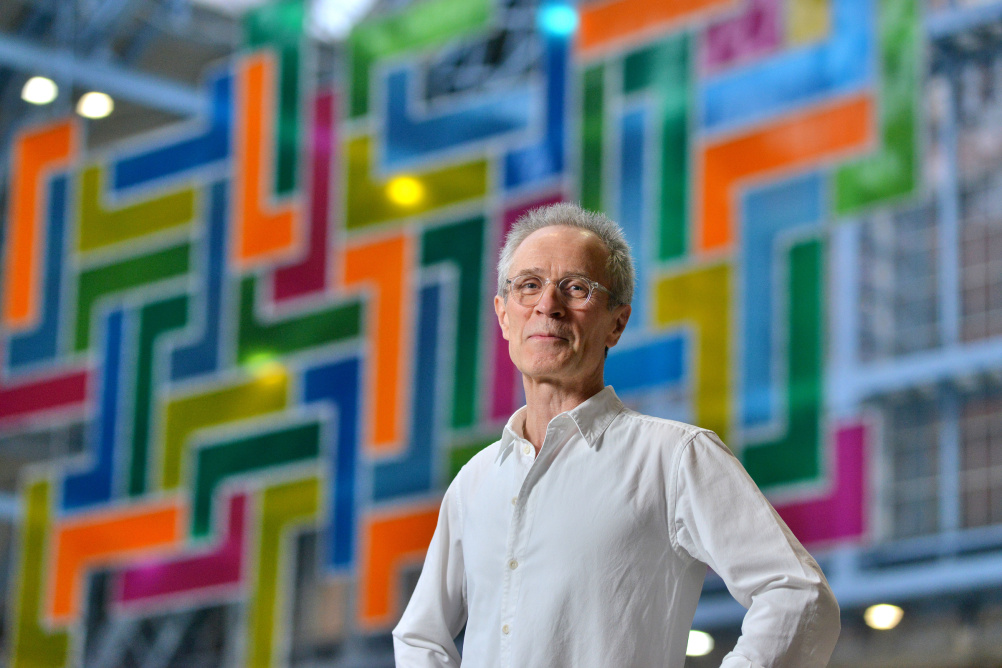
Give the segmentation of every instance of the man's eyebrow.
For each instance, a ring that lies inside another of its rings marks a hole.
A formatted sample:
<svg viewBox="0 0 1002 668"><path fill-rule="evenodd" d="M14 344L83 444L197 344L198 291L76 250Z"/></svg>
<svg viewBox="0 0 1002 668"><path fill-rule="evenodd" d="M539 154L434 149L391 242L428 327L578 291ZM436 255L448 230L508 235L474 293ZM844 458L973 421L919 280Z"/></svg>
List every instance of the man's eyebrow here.
<svg viewBox="0 0 1002 668"><path fill-rule="evenodd" d="M537 267L533 267L529 268L526 268L519 271L512 276L533 275L542 277L544 274L544 270ZM563 275L563 277L570 276L577 276L586 278L590 277L584 272L572 271Z"/></svg>

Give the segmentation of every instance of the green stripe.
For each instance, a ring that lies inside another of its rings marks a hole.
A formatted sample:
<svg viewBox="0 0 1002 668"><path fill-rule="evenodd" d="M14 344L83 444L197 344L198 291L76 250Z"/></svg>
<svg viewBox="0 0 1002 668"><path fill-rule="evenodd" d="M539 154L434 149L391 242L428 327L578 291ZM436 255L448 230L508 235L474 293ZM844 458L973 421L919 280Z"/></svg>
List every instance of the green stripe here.
<svg viewBox="0 0 1002 668"><path fill-rule="evenodd" d="M141 313L138 346L135 397L133 416L132 450L128 487L130 497L144 494L148 489L146 476L148 467L150 418L154 399L153 385L154 375L154 345L161 334L184 327L188 320L188 297L184 295L171 298L144 306Z"/></svg>
<svg viewBox="0 0 1002 668"><path fill-rule="evenodd" d="M313 422L279 429L265 433L258 433L236 440L213 444L197 450L195 482L193 493L191 527L193 537L207 537L212 527L212 504L214 492L223 481L236 476L245 475L283 465L314 459L319 455L320 443L320 423Z"/></svg>
<svg viewBox="0 0 1002 668"><path fill-rule="evenodd" d="M659 234L658 254L661 260L668 260L684 256L687 250L687 229L689 186L689 157L688 138L689 134L690 60L690 41L687 35L678 35L627 55L623 62L623 94L627 95L651 88L655 95L655 115L660 125L660 173Z"/></svg>
<svg viewBox="0 0 1002 668"><path fill-rule="evenodd" d="M488 26L492 15L493 3L489 0L427 0L409 5L405 10L390 16L363 23L356 27L349 38L351 88L350 99L350 116L354 118L369 113L370 70L379 59L411 51L440 46L461 37L472 34Z"/></svg>
<svg viewBox="0 0 1002 668"><path fill-rule="evenodd" d="M604 65L596 65L585 70L582 80L583 116L582 120L581 177L580 197L582 206L588 210L603 211L602 174L604 139L604 83L605 69Z"/></svg>
<svg viewBox="0 0 1002 668"><path fill-rule="evenodd" d="M907 195L915 189L918 171L918 124L919 85L923 64L921 45L921 11L918 3L895 0L880 0L880 57L881 61L880 110L881 149L876 153L840 167L835 176L835 207L839 215L846 215L888 199Z"/></svg>
<svg viewBox="0 0 1002 668"><path fill-rule="evenodd" d="M783 436L773 441L746 444L743 453L744 466L762 489L774 486L817 479L821 471L820 453L822 444L820 427L822 395L823 341L823 248L820 240L812 240L795 246L790 250L788 322L788 373L786 395L788 428Z"/></svg>
<svg viewBox="0 0 1002 668"><path fill-rule="evenodd" d="M484 254L484 218L477 217L472 219L426 231L422 240L422 266L446 262L456 266L459 271L458 305L455 330L457 334L453 394L452 426L459 428L471 425L476 421L478 365L482 298L481 292Z"/></svg>
<svg viewBox="0 0 1002 668"><path fill-rule="evenodd" d="M284 0L280 2L265 5L246 14L244 18L244 40L247 46L254 48L270 46L279 53L279 107L276 121L274 191L280 196L294 191L297 184L298 158L300 143L300 75L301 53L306 8L303 0Z"/></svg>
<svg viewBox="0 0 1002 668"><path fill-rule="evenodd" d="M362 332L363 306L360 301L348 301L317 311L308 312L273 322L259 322L255 312L255 299L257 280L254 276L242 279L240 286L240 306L238 332L238 363L244 363L256 355L265 354L272 356L287 354L336 342L359 337Z"/></svg>
<svg viewBox="0 0 1002 668"><path fill-rule="evenodd" d="M157 282L185 275L189 271L190 259L190 246L187 243L82 272L79 277L74 347L75 352L84 350L89 346L92 311L98 300L109 295L145 287Z"/></svg>

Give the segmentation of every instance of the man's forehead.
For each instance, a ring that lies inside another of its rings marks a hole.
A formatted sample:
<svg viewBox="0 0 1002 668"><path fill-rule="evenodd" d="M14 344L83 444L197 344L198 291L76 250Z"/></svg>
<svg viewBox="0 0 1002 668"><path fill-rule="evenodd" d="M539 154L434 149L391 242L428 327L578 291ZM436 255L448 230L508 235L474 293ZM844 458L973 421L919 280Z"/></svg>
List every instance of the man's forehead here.
<svg viewBox="0 0 1002 668"><path fill-rule="evenodd" d="M541 253L545 259L551 257L559 259L570 257L575 250L592 259L603 259L608 253L608 249L600 237L593 232L587 229L563 225L554 225L542 228L531 233L521 242L515 251L514 256L516 260L520 257L530 256L538 258Z"/></svg>

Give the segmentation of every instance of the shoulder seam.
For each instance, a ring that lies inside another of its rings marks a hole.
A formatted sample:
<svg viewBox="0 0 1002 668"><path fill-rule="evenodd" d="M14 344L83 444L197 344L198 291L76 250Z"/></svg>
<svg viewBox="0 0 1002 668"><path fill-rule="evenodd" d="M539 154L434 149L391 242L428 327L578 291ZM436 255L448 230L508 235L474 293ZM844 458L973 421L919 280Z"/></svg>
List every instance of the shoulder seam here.
<svg viewBox="0 0 1002 668"><path fill-rule="evenodd" d="M653 422L665 425L677 427L683 431L689 436L690 440L700 433L709 431L708 429L700 427L680 421L643 414L625 407L616 417L623 416L647 422Z"/></svg>
<svg viewBox="0 0 1002 668"><path fill-rule="evenodd" d="M680 475L680 465L681 459L687 449L691 447L699 433L707 431L707 430L693 427L694 430L684 444L679 448L673 457L673 478L671 482L671 514L669 524L669 535L672 547L679 556L695 559L696 558L692 555L679 544L677 536L676 522L678 495L678 479Z"/></svg>

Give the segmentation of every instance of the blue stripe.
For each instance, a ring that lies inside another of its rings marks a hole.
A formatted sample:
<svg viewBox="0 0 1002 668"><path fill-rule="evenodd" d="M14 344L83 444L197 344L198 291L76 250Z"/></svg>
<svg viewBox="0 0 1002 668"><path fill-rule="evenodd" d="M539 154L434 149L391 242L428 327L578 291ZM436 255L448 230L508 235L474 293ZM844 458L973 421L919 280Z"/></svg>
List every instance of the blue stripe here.
<svg viewBox="0 0 1002 668"><path fill-rule="evenodd" d="M824 199L824 177L816 172L752 191L744 196L741 237L744 243L742 269L743 296L741 300L743 323L741 335L743 344L742 403L742 423L746 428L768 423L773 417L781 382L773 373L780 346L776 339L777 309L774 298L785 293L784 274L778 267L778 242L785 232L800 229L808 229L819 224L826 209Z"/></svg>
<svg viewBox="0 0 1002 668"><path fill-rule="evenodd" d="M329 458L330 467L329 478L331 486L329 494L328 525L326 535L325 563L330 569L339 570L350 567L354 558L356 542L356 486L358 451L358 425L359 415L358 396L360 392L360 361L356 358L349 358L306 370L303 376L303 397L305 403L328 402L337 409L337 430L331 451L325 453Z"/></svg>
<svg viewBox="0 0 1002 668"><path fill-rule="evenodd" d="M719 130L726 126L745 124L827 98L860 89L871 84L875 78L876 64L876 17L873 0L834 0L832 8L832 36L828 41L802 48L785 51L774 57L757 61L753 64L710 77L704 82L701 93L701 126L707 130Z"/></svg>
<svg viewBox="0 0 1002 668"><path fill-rule="evenodd" d="M230 153L230 134L233 105L232 96L232 77L228 72L211 80L208 85L212 97L211 118L205 119L208 125L201 132L193 136L185 133L179 138L172 137L168 143L119 159L113 166L113 184L116 191L165 177L177 175L227 158Z"/></svg>
<svg viewBox="0 0 1002 668"><path fill-rule="evenodd" d="M420 312L415 355L416 365L414 383L412 425L409 446L404 457L375 465L373 473L373 499L378 501L431 490L433 485L433 449L437 424L436 417L436 382L438 366L438 350L441 310L441 285L433 284L422 288L420 298Z"/></svg>
<svg viewBox="0 0 1002 668"><path fill-rule="evenodd" d="M62 497L62 509L71 510L105 503L111 499L116 442L116 426L118 422L119 400L121 379L124 315L122 310L116 310L109 314L106 320L104 342L104 358L99 410L91 432L91 441L95 445L90 469L69 475L63 480Z"/></svg>

